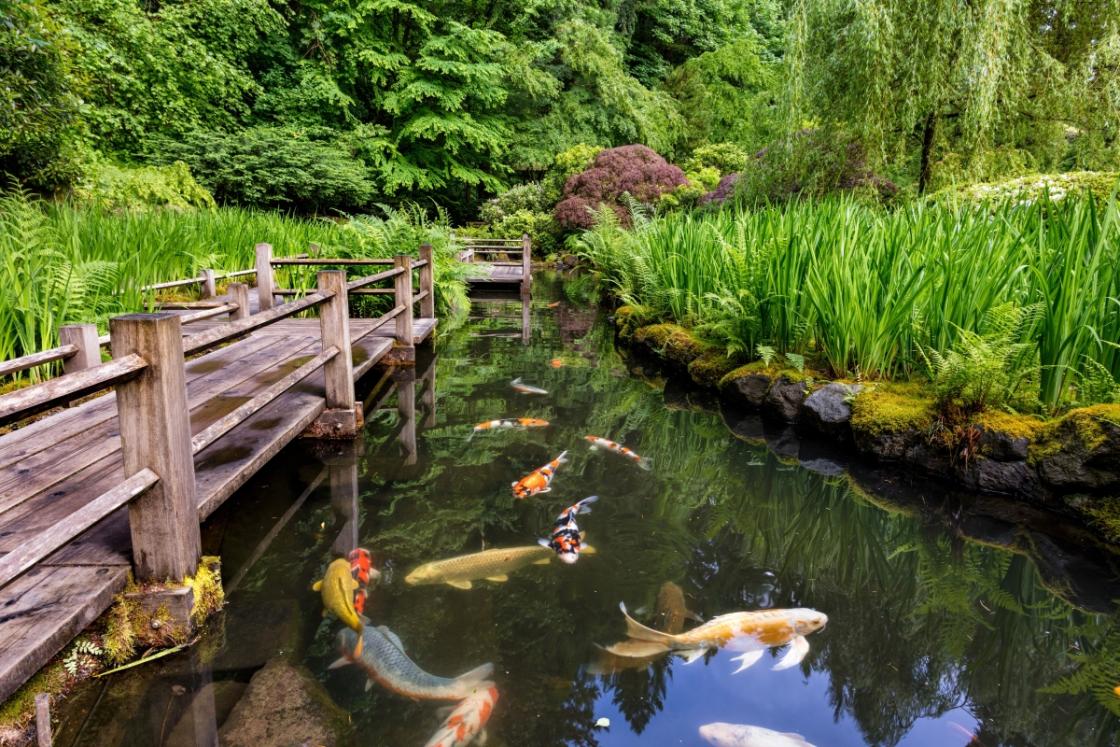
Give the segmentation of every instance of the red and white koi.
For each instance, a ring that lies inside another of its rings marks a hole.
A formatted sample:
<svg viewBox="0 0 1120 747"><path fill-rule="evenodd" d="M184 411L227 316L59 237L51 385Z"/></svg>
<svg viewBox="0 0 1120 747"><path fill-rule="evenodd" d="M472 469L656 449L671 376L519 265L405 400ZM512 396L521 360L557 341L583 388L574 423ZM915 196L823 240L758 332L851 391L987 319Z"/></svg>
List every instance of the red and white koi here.
<svg viewBox="0 0 1120 747"><path fill-rule="evenodd" d="M596 450L600 448L619 454L634 462L641 468L647 471L651 469L651 461L647 458L641 457L630 449L616 442L594 435L588 435L584 437L591 445L591 450Z"/></svg>
<svg viewBox="0 0 1120 747"><path fill-rule="evenodd" d="M368 597L368 586L371 578L376 582L380 577L380 571L372 566L372 557L369 551L363 548L356 548L347 555L350 565L351 575L359 585L354 594L354 607L359 615L363 614L365 604Z"/></svg>
<svg viewBox="0 0 1120 747"><path fill-rule="evenodd" d="M590 504L598 500L598 496L594 495L583 499L562 511L554 523L553 530L549 539L539 539L538 544L553 550L561 561L568 564L573 564L578 560L582 544L581 534L576 519L578 515L591 513Z"/></svg>
<svg viewBox="0 0 1120 747"><path fill-rule="evenodd" d="M511 484L513 494L515 498L522 499L535 495L549 492L551 482L559 466L567 462L567 451L563 451L558 457L519 480Z"/></svg>
<svg viewBox="0 0 1120 747"><path fill-rule="evenodd" d="M492 686L478 690L462 701L449 715L440 728L426 743L424 747L466 747L482 733L491 716L499 695L497 688Z"/></svg>
<svg viewBox="0 0 1120 747"><path fill-rule="evenodd" d="M547 395L548 391L541 388L523 383L521 378L517 378L510 382L511 387L519 393L526 394Z"/></svg>
<svg viewBox="0 0 1120 747"><path fill-rule="evenodd" d="M474 426L474 432L479 432L489 430L509 428L524 428L545 427L549 425L549 421L536 418L505 418L485 421Z"/></svg>

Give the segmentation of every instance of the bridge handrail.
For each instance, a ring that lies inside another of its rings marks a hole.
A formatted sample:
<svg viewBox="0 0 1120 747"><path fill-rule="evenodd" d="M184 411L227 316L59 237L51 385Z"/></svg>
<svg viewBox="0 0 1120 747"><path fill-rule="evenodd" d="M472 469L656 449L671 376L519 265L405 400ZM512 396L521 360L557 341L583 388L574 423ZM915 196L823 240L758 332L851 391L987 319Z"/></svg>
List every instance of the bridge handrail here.
<svg viewBox="0 0 1120 747"><path fill-rule="evenodd" d="M149 362L139 355L132 354L89 369L66 374L0 396L0 425L18 421L42 411L90 394L131 379L148 366Z"/></svg>
<svg viewBox="0 0 1120 747"><path fill-rule="evenodd" d="M319 290L290 303L264 310L254 315L186 337L183 342L184 354L193 354L266 326L316 306L332 298L335 294Z"/></svg>

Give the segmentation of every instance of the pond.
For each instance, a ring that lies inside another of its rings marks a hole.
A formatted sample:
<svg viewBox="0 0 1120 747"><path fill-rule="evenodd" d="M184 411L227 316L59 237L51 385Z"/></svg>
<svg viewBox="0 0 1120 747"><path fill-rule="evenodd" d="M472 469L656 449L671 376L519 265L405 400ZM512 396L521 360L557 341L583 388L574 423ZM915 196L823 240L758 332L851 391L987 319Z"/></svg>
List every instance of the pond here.
<svg viewBox="0 0 1120 747"><path fill-rule="evenodd" d="M423 745L441 726L440 702L410 700L373 685L355 665L332 669L341 623L322 614L321 597L309 589L331 561L358 545L369 549L383 577L370 591L365 614L397 635L408 655L429 673L451 676L491 661L499 697L488 725L489 745L701 745L700 726L721 721L801 734L812 745L1117 745L1120 708L1108 699L1120 678L1120 631L1112 601L1119 595L1114 556L1085 548L1079 530L1025 509L1010 524L998 503L863 468L842 474L837 449L798 443L793 434L717 408L617 352L605 312L564 299L562 285L541 282L529 308L516 301L477 301L466 324L442 335L434 356L421 356L415 373L366 383L367 427L357 445L294 443L214 516L204 530L205 552L222 556L229 605L190 651L88 684L64 706L56 744L109 745L212 743L214 727L234 744L253 719L282 723L267 708L280 692L250 694L249 679L270 660L310 671L319 713L341 714L354 745ZM664 652L643 659L609 658L602 649L626 638L621 603L637 618L653 626L659 596L678 588L689 611L706 620L743 609L808 608L827 614L827 625L805 637L810 650L797 665L774 671L785 650L771 649L753 666L737 674L739 651L718 650L691 662ZM422 563L492 548L530 546L547 536L560 510L591 494L600 498L577 522L594 551L571 565L555 562L511 570L506 581L474 580L470 589L405 583L407 574ZM550 492L515 501L510 484L566 450L570 460L557 469ZM507 416L545 419L548 427L472 432L474 424ZM650 461L650 469L584 441L588 434L614 439ZM520 394L509 383L518 377L548 394ZM272 734L270 744L300 743L290 735Z"/></svg>

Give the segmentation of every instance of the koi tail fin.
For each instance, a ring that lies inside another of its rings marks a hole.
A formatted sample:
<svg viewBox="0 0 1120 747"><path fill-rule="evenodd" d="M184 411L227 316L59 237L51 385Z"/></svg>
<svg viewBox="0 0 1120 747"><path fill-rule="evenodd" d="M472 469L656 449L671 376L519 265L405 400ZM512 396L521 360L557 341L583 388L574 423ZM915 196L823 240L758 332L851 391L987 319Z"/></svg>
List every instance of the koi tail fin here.
<svg viewBox="0 0 1120 747"><path fill-rule="evenodd" d="M568 462L567 454L568 456L568 450L564 450L555 460L558 464L563 464Z"/></svg>
<svg viewBox="0 0 1120 747"><path fill-rule="evenodd" d="M646 471L652 471L652 462L650 458L646 457L641 457L637 462L638 467Z"/></svg>
<svg viewBox="0 0 1120 747"><path fill-rule="evenodd" d="M660 644L669 649L673 641L673 636L653 629L646 626L633 619L629 614L625 606L624 602L620 602L620 609L624 615L626 621L627 631L627 636L632 639Z"/></svg>
<svg viewBox="0 0 1120 747"><path fill-rule="evenodd" d="M493 663L487 663L462 674L455 678L455 681L460 684L473 684L480 683L488 678L492 675L494 667Z"/></svg>
<svg viewBox="0 0 1120 747"><path fill-rule="evenodd" d="M579 515L592 513L589 504L596 502L600 498L596 495L591 495L577 502L575 514Z"/></svg>
<svg viewBox="0 0 1120 747"><path fill-rule="evenodd" d="M551 549L549 542L549 540L542 538L537 540L538 545L542 546L542 547Z"/></svg>
<svg viewBox="0 0 1120 747"><path fill-rule="evenodd" d="M523 384L522 379L523 378L519 377L511 381L510 384L512 386L517 386Z"/></svg>

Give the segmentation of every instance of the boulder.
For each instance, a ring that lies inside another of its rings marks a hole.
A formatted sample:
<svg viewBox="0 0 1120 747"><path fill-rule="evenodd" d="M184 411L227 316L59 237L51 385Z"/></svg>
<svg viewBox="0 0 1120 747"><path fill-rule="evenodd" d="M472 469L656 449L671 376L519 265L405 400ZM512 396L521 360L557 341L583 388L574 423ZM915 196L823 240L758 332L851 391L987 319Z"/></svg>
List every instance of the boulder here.
<svg viewBox="0 0 1120 747"><path fill-rule="evenodd" d="M1026 460L1028 455L1029 439L1025 436L1013 434L980 425L978 427L980 434L978 442L980 452L997 461L1012 462Z"/></svg>
<svg viewBox="0 0 1120 747"><path fill-rule="evenodd" d="M1120 405L1101 405L1071 411L1059 420L1047 426L1030 448L1030 457L1043 481L1061 492L1084 490L1091 491L1120 488Z"/></svg>
<svg viewBox="0 0 1120 747"><path fill-rule="evenodd" d="M850 436L850 421L852 417L851 399L864 388L859 384L834 383L826 385L814 391L805 398L801 414L803 422L808 426L825 435L844 437Z"/></svg>
<svg viewBox="0 0 1120 747"><path fill-rule="evenodd" d="M246 690L219 731L219 742L225 747L295 747L307 744L329 747L349 742L348 714L331 701L330 697L308 670L276 657L252 677Z"/></svg>
<svg viewBox="0 0 1120 747"><path fill-rule="evenodd" d="M795 380L784 374L778 377L771 387L764 400L764 407L766 412L787 422L796 422L799 412L808 392L808 384L803 380Z"/></svg>
<svg viewBox="0 0 1120 747"><path fill-rule="evenodd" d="M734 402L757 409L761 408L772 383L771 377L763 373L756 372L730 378L725 378L721 384L721 390Z"/></svg>
<svg viewBox="0 0 1120 747"><path fill-rule="evenodd" d="M1041 497L1044 493L1037 474L1024 460L1014 461L1003 461L978 455L971 460L961 471L962 480L967 486L988 492Z"/></svg>

